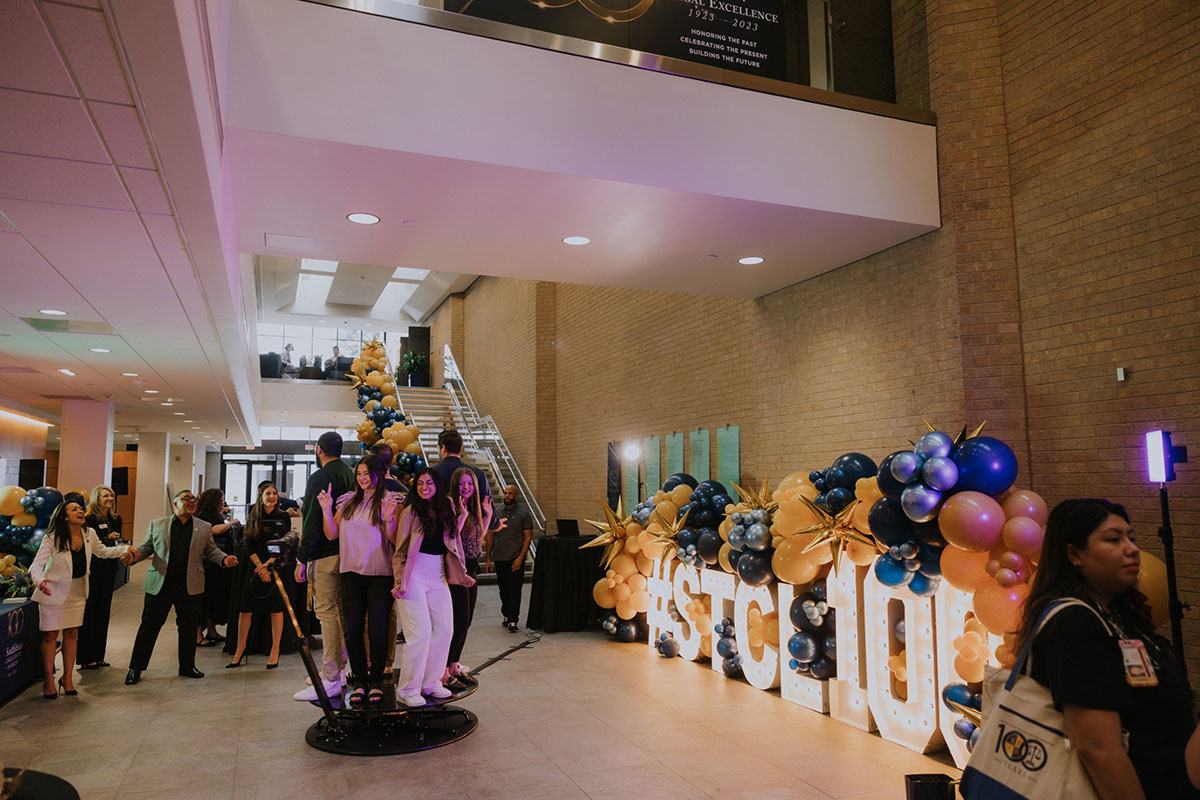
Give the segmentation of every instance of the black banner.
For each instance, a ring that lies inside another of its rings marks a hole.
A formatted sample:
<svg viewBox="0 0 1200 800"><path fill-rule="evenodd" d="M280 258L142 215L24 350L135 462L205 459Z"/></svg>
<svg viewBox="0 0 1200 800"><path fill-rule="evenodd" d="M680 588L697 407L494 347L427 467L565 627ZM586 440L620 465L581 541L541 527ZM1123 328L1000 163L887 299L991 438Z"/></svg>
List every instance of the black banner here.
<svg viewBox="0 0 1200 800"><path fill-rule="evenodd" d="M445 5L448 10L520 26L776 79L787 80L787 30L784 0L469 0Z"/></svg>
<svg viewBox="0 0 1200 800"><path fill-rule="evenodd" d="M621 442L609 442L607 448L607 494L609 507L616 509L621 497L622 489L622 471L620 451Z"/></svg>

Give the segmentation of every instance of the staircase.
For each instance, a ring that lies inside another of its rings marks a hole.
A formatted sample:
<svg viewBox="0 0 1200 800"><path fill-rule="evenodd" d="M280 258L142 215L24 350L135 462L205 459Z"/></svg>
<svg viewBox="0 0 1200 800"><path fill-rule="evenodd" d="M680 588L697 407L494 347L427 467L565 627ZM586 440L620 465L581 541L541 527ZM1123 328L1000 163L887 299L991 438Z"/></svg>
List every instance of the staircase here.
<svg viewBox="0 0 1200 800"><path fill-rule="evenodd" d="M443 353L444 387L435 388L396 386L400 409L419 430L419 440L428 463L436 464L438 460L437 436L445 428L455 428L464 439L463 461L484 471L494 497L498 499L506 485L513 484L518 488L519 501L528 509L532 518L535 538L546 530L546 518L491 416L479 414L471 398L450 349L447 345Z"/></svg>

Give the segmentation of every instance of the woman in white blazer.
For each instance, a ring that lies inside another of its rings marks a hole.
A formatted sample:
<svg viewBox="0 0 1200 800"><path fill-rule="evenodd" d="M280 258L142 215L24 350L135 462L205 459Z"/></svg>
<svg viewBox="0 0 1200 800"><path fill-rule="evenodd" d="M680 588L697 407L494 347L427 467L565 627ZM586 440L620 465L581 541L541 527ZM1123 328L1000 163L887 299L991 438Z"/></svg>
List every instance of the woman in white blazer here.
<svg viewBox="0 0 1200 800"><path fill-rule="evenodd" d="M54 511L30 571L36 586L32 599L39 604L39 626L42 632L42 651L44 671L44 699L57 699L59 686L66 695L77 695L72 679L76 658L78 628L82 624L87 594L90 565L89 553L105 558L118 558L128 549L127 545L108 547L102 544L94 530L85 527L86 502L81 494L69 493ZM64 669L56 687L54 680L55 647L60 629L63 633L62 653Z"/></svg>

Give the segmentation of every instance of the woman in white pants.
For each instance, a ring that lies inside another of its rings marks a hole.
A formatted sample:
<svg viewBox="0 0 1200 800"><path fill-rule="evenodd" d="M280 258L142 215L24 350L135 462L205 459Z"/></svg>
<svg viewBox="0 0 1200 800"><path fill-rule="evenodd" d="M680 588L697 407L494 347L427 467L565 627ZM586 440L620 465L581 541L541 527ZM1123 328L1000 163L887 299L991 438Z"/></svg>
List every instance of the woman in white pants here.
<svg viewBox="0 0 1200 800"><path fill-rule="evenodd" d="M418 472L399 521L393 558L394 586L392 594L400 600L400 619L406 642L402 669L397 688L399 701L409 707L425 705L424 695L436 699L444 699L452 695L441 683L454 626L449 584L471 586L476 582L467 573L458 531L466 519L455 519L445 497L438 495L436 481L432 472L427 468Z"/></svg>

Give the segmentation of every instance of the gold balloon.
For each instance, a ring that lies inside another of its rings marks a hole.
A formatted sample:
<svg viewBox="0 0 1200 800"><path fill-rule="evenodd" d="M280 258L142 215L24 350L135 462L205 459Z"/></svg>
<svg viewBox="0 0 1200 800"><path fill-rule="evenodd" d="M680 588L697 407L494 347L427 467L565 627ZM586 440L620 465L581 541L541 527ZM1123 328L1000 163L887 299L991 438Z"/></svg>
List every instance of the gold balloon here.
<svg viewBox="0 0 1200 800"><path fill-rule="evenodd" d="M872 564L878 556L878 552L875 547L857 542L849 542L846 547L846 554L850 561L856 565L861 566L868 566Z"/></svg>
<svg viewBox="0 0 1200 800"><path fill-rule="evenodd" d="M22 510L18 513L11 516L10 525L18 527L29 527L36 525L36 515L26 512Z"/></svg>
<svg viewBox="0 0 1200 800"><path fill-rule="evenodd" d="M417 442L413 442L404 448L404 452L411 454L417 455L421 455L421 445Z"/></svg>
<svg viewBox="0 0 1200 800"><path fill-rule="evenodd" d="M593 598L597 605L603 608L614 608L617 602L612 588L608 587L608 578L602 578L597 581L592 590Z"/></svg>
<svg viewBox="0 0 1200 800"><path fill-rule="evenodd" d="M728 573L733 573L734 569L729 560L729 555L732 550L731 546L727 543L721 545L718 555L718 562L722 569Z"/></svg>
<svg viewBox="0 0 1200 800"><path fill-rule="evenodd" d="M674 521L678 515L678 506L674 503L668 500L664 500L656 505L654 514L658 516L664 524Z"/></svg>
<svg viewBox="0 0 1200 800"><path fill-rule="evenodd" d="M383 373L376 371L368 374L366 378L366 383L373 388L378 388L382 385L384 378Z"/></svg>
<svg viewBox="0 0 1200 800"><path fill-rule="evenodd" d="M622 553L614 558L610 566L612 570L623 578L628 578L638 571L637 567L637 563L634 557L630 555Z"/></svg>
<svg viewBox="0 0 1200 800"><path fill-rule="evenodd" d="M642 545L639 536L632 536L627 533L624 543L624 552L636 557L642 550Z"/></svg>
<svg viewBox="0 0 1200 800"><path fill-rule="evenodd" d="M20 504L20 499L26 495L26 490L16 485L10 485L0 489L0 514L11 517L22 512L23 508Z"/></svg>
<svg viewBox="0 0 1200 800"><path fill-rule="evenodd" d="M693 491L692 488L685 484L680 484L669 493L671 502L677 507L682 506L690 502L690 498Z"/></svg>
<svg viewBox="0 0 1200 800"><path fill-rule="evenodd" d="M633 592L646 590L648 584L647 577L640 574L631 575L628 579L627 582Z"/></svg>
<svg viewBox="0 0 1200 800"><path fill-rule="evenodd" d="M636 616L637 612L629 601L626 600L617 602L616 606L616 610L618 617L624 620L631 620Z"/></svg>
<svg viewBox="0 0 1200 800"><path fill-rule="evenodd" d="M712 656L712 635L701 636L700 645L700 652L703 656L711 658Z"/></svg>
<svg viewBox="0 0 1200 800"><path fill-rule="evenodd" d="M650 594L644 590L632 592L630 599L630 603L636 612L643 613L647 611L650 605L651 599Z"/></svg>
<svg viewBox="0 0 1200 800"><path fill-rule="evenodd" d="M382 406L389 408L398 408L398 402L397 397L393 394L385 394L385 395L380 402Z"/></svg>
<svg viewBox="0 0 1200 800"><path fill-rule="evenodd" d="M640 573L648 577L653 573L653 561L645 555L644 550L643 553L638 555L637 560L637 568Z"/></svg>
<svg viewBox="0 0 1200 800"><path fill-rule="evenodd" d="M369 399L366 403L364 407L364 411L369 413L380 403L374 399Z"/></svg>
<svg viewBox="0 0 1200 800"><path fill-rule="evenodd" d="M795 585L807 584L815 579L820 569L820 565L817 558L821 553L829 554L826 548L819 548L806 554L804 550L812 536L795 536L787 538L772 556L772 568L777 578L784 582Z"/></svg>
<svg viewBox="0 0 1200 800"><path fill-rule="evenodd" d="M629 599L633 591L627 583L619 583L613 588L612 593L618 603Z"/></svg>

